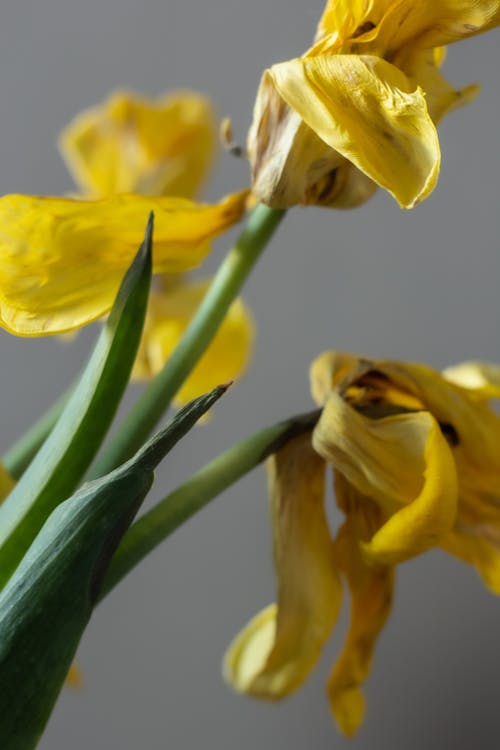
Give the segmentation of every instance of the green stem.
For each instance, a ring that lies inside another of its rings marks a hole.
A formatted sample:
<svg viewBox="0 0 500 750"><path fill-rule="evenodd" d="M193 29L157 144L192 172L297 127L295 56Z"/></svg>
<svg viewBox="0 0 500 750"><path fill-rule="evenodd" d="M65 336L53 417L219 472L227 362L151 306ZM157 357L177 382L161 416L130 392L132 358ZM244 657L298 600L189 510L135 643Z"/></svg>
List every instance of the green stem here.
<svg viewBox="0 0 500 750"><path fill-rule="evenodd" d="M175 530L217 496L290 440L297 436L313 429L320 415L320 409L313 412L295 417L262 430L245 439L219 456L196 473L186 482L167 496L131 526L124 536L107 573L99 599L103 598L143 559Z"/></svg>
<svg viewBox="0 0 500 750"><path fill-rule="evenodd" d="M51 431L58 419L69 397L71 390L63 394L48 410L7 452L2 459L4 465L12 477L17 480L21 477L25 470L28 466Z"/></svg>
<svg viewBox="0 0 500 750"><path fill-rule="evenodd" d="M160 373L155 377L124 421L110 445L97 461L91 472L92 477L102 476L129 458L144 442L169 406L171 401L210 343L256 262L277 228L285 212L258 205L251 214L241 235L222 263L206 295L176 348Z"/></svg>

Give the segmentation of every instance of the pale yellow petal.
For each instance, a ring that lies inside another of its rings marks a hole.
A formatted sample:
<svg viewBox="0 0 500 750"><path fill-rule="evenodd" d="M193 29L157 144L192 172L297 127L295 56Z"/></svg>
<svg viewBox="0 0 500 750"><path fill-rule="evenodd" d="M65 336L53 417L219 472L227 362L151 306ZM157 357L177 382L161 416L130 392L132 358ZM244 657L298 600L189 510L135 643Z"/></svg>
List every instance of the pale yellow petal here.
<svg viewBox="0 0 500 750"><path fill-rule="evenodd" d="M151 195L173 195L191 198L197 193L212 164L216 145L216 125L212 106L207 98L195 92L180 91L155 99L148 99L129 92L116 92L101 104L79 114L61 133L59 147L75 180L83 191L92 196L105 196L113 193L134 192Z"/></svg>
<svg viewBox="0 0 500 750"><path fill-rule="evenodd" d="M243 212L246 193L229 196L217 205L197 204L183 198L118 195L97 201L91 201L11 195L0 198L0 325L17 335L36 336L63 332L77 328L97 319L109 311L122 278L140 246L149 212L155 212L154 249L154 271L159 272L179 272L198 266L210 250L210 241L238 220Z"/></svg>
<svg viewBox="0 0 500 750"><path fill-rule="evenodd" d="M451 383L471 391L471 395L483 398L490 399L500 398L500 365L485 362L475 361L468 361L446 368L442 373L443 377Z"/></svg>
<svg viewBox="0 0 500 750"><path fill-rule="evenodd" d="M350 406L336 393L331 394L314 432L313 444L318 453L335 466L359 492L374 499L389 519L364 547L366 558L382 564L394 564L418 555L438 543L454 524L457 510L457 479L455 465L451 451L435 419L427 412L399 415L378 419L368 419Z"/></svg>
<svg viewBox="0 0 500 750"><path fill-rule="evenodd" d="M175 348L202 300L210 285L210 280L191 282L183 279L177 284L155 289L151 292L144 331L133 373L134 378L151 378L159 372ZM176 403L184 403L218 385L240 377L247 367L251 355L254 336L254 326L250 312L241 299L237 299L231 306L215 337L182 387L176 397Z"/></svg>
<svg viewBox="0 0 500 750"><path fill-rule="evenodd" d="M315 664L336 620L340 604L341 590L333 559L333 549L324 509L324 463L312 449L309 435L304 435L291 441L269 461L275 561L278 578L278 605L267 609L251 622L233 642L225 658L225 677L238 690L261 698L276 699L288 694L302 684Z"/></svg>
<svg viewBox="0 0 500 750"><path fill-rule="evenodd" d="M398 58L398 63L411 81L425 91L427 107L433 122L437 125L445 115L457 108L470 103L476 98L479 92L479 85L470 85L457 91L441 74L439 68L444 58L443 48L438 48L427 50L415 49L411 48L407 51L405 50L402 56Z"/></svg>
<svg viewBox="0 0 500 750"><path fill-rule="evenodd" d="M412 207L425 198L434 188L439 174L440 156L439 144L435 127L427 110L424 92L414 86L398 68L375 56L340 55L323 55L316 57L293 60L273 66L270 71L276 89L284 100L325 143L349 160L376 183L390 192L403 207Z"/></svg>
<svg viewBox="0 0 500 750"><path fill-rule="evenodd" d="M370 499L359 494L337 472L335 492L347 514L347 520L341 528L335 541L336 559L340 570L346 576L351 598L350 623L346 641L328 680L328 692L331 709L340 730L349 737L356 733L362 721L365 710L365 701L361 687L370 672L374 646L391 610L394 575L392 566L367 565L360 548L360 542L372 536L380 524L380 512Z"/></svg>

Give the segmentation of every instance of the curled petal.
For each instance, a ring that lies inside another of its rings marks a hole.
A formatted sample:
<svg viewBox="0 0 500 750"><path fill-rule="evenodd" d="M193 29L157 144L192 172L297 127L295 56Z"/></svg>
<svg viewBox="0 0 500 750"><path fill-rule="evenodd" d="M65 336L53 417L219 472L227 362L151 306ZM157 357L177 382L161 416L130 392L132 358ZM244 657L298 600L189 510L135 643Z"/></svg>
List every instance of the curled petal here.
<svg viewBox="0 0 500 750"><path fill-rule="evenodd" d="M435 127L427 110L424 92L411 83L401 70L376 56L338 55L321 55L316 57L297 59L273 66L270 71L275 87L283 99L326 144L354 164L377 184L390 192L403 207L411 207L426 197L434 188L439 174L440 156L439 144Z"/></svg>
<svg viewBox="0 0 500 750"><path fill-rule="evenodd" d="M358 371L363 359L357 355L349 353L333 351L325 351L316 358L311 365L309 374L310 378L312 397L319 406L323 406L326 402L333 388L337 386L345 376L352 375Z"/></svg>
<svg viewBox="0 0 500 750"><path fill-rule="evenodd" d="M145 225L150 211L155 212L154 251L154 272L178 272L197 267L210 251L210 241L238 220L243 212L246 192L230 196L217 205L196 204L186 199L169 197L149 197L125 194L94 201L10 195L0 198L0 325L17 335L38 336L69 331L96 320L109 311L122 278L142 240Z"/></svg>
<svg viewBox="0 0 500 750"><path fill-rule="evenodd" d="M333 558L333 548L324 511L324 463L311 447L309 435L304 435L291 441L270 460L269 466L275 562L278 578L278 605L265 610L244 629L230 647L225 659L225 677L236 689L262 698L277 699L291 692L302 684L315 664L336 620L340 603L341 589Z"/></svg>
<svg viewBox="0 0 500 750"><path fill-rule="evenodd" d="M195 92L180 91L152 100L128 92L116 92L104 102L79 114L61 133L59 147L76 181L86 194L97 197L117 193L135 192L152 195L173 195L190 198L194 196L207 174L213 160L216 142L216 126L212 106L207 98Z"/></svg>
<svg viewBox="0 0 500 750"><path fill-rule="evenodd" d="M445 533L449 531L455 521L457 509L457 477L452 455L437 423L431 418L432 422L425 447L424 458L426 466L424 473L424 484L420 493L410 504L394 514L381 528L367 544L363 545L363 552L369 561L384 564L396 564L419 554L434 546Z"/></svg>
<svg viewBox="0 0 500 750"><path fill-rule="evenodd" d="M359 541L372 535L374 528L380 525L380 511L369 498L361 496L337 472L336 477L336 493L343 507L348 503L347 519L341 528L335 541L335 553L339 568L346 577L350 592L351 602L350 622L347 637L341 653L335 664L328 681L328 694L332 712L341 731L351 737L358 729L363 719L365 708L365 702L361 687L370 672L374 646L391 610L394 575L392 566L368 565L361 551Z"/></svg>
<svg viewBox="0 0 500 750"><path fill-rule="evenodd" d="M377 362L375 366L394 387L412 394L436 419L452 444L460 484L475 485L477 491L491 492L500 495L500 463L498 459L498 446L500 442L500 418L478 391L450 382L453 378L439 373L423 365L409 363L385 362ZM494 385L495 370L493 365L490 376ZM486 378L487 366L482 371Z"/></svg>
<svg viewBox="0 0 500 750"><path fill-rule="evenodd" d="M388 520L363 547L366 558L381 564L394 564L408 559L439 543L440 539L453 527L457 510L457 479L454 461L449 447L435 419L427 412L404 414L378 419L367 419L347 404L333 392L314 431L313 444L319 454L334 465L359 492L374 499L383 510Z"/></svg>
<svg viewBox="0 0 500 750"><path fill-rule="evenodd" d="M210 285L210 280L193 282L186 281L181 277L167 280L165 287L151 291L143 335L133 373L136 379L151 378L159 372L173 351L197 309ZM254 325L249 311L241 299L237 299L231 306L215 337L176 397L176 401L182 404L220 384L240 376L247 366L251 353L254 336Z"/></svg>

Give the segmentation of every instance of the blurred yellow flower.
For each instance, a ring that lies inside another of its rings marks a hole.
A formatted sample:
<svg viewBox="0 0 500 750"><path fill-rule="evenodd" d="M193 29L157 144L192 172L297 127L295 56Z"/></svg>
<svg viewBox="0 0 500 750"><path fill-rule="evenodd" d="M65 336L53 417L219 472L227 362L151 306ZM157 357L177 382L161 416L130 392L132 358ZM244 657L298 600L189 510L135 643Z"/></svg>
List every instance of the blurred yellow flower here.
<svg viewBox="0 0 500 750"><path fill-rule="evenodd" d="M475 98L478 88L472 85L457 92L438 71L444 59L443 45L490 29L500 23L500 1L494 0L328 0L318 27L314 45L302 57L274 65L264 72L256 99L253 122L248 135L248 148L252 171L252 190L257 199L274 207L283 208L300 203L344 207L356 206L368 199L378 186L384 187L404 208L413 207L434 189L439 175L440 151L436 125L448 111Z"/></svg>
<svg viewBox="0 0 500 750"><path fill-rule="evenodd" d="M151 292L143 336L132 375L137 379L149 378L157 374L173 351L209 287L210 280L186 282L181 274L157 278L157 287ZM185 403L204 392L236 377L246 368L254 337L254 328L251 316L241 300L237 299L230 308L214 339L175 398L178 403Z"/></svg>
<svg viewBox="0 0 500 750"><path fill-rule="evenodd" d="M91 196L99 197L115 193L134 192L149 195L174 195L180 197L192 198L197 194L213 163L216 147L216 120L210 100L197 92L179 91L151 100L129 92L118 91L112 94L106 101L79 114L62 132L59 139L60 151L82 192Z"/></svg>
<svg viewBox="0 0 500 750"><path fill-rule="evenodd" d="M329 352L320 356L311 367L312 394L323 411L313 432L294 439L271 458L268 465L279 601L259 613L234 640L225 658L225 677L238 690L261 698L280 699L301 685L314 667L336 621L340 606L343 579L351 597L350 623L345 645L330 675L327 688L330 708L342 733L353 735L363 720L365 706L361 687L370 670L375 642L390 612L395 566L437 545L475 567L492 591L500 595L500 467L500 418L490 406L487 399L500 396L500 370L473 362L438 373L423 365L362 359L354 355ZM344 519L332 540L324 507L325 465L333 466L337 503Z"/></svg>
<svg viewBox="0 0 500 750"><path fill-rule="evenodd" d="M217 141L217 130L214 112L207 98L195 92L180 91L150 101L131 93L115 92L103 103L80 114L63 130L59 143L61 151L76 181L86 193L106 196L128 190L149 195L156 194L181 196L187 200L197 194L213 162ZM155 279L150 298L143 336L133 373L135 379L150 378L160 371L184 332L209 286L209 281L189 281L179 263L177 268L154 270L170 272ZM254 329L250 313L240 299L233 305L213 342L176 397L177 402L183 403L216 385L237 377L247 366L252 346ZM230 198L241 213L244 198L242 194ZM155 225L155 250L157 255L158 231Z"/></svg>

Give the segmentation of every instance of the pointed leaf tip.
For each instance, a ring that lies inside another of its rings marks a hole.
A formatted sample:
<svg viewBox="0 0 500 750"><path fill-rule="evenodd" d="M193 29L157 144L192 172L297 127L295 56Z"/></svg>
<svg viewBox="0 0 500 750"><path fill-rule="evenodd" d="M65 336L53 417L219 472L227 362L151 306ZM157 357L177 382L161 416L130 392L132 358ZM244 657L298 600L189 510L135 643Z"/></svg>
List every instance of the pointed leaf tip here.
<svg viewBox="0 0 500 750"><path fill-rule="evenodd" d="M230 383L216 386L212 391L195 398L184 406L169 422L164 429L155 434L124 466L133 464L153 471L162 459L192 428L196 423L228 390Z"/></svg>

